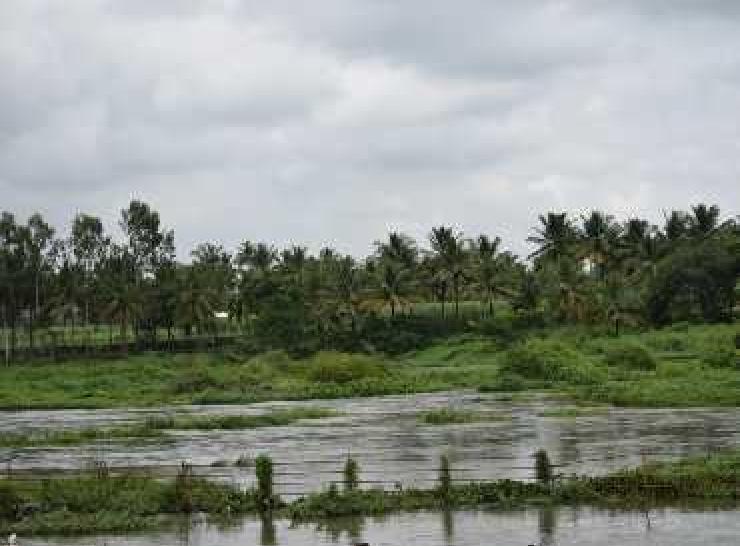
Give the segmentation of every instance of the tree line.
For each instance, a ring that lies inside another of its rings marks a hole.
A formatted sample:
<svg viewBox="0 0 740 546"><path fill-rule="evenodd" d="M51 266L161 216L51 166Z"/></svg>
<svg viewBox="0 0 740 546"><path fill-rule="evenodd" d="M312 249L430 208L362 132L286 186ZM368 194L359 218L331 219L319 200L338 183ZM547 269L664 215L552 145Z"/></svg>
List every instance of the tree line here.
<svg viewBox="0 0 740 546"><path fill-rule="evenodd" d="M732 321L740 266L740 225L737 218L723 218L718 207L701 204L667 214L661 227L639 217L621 221L596 209L580 217L557 211L541 215L528 240L535 252L523 258L501 248L501 238L484 234L471 238L450 226L433 227L424 243L396 231L375 242L375 252L361 260L326 247L314 256L303 245L279 249L268 243L245 240L233 251L211 242L196 245L187 264L176 259L174 232L163 227L158 212L145 202L134 200L120 213L120 233L108 234L99 218L83 213L74 217L67 237L63 237L37 213L23 222L7 211L0 216L0 310L10 352L14 350L21 330L33 349L37 330L55 326L106 325L115 329L122 343L166 332L165 336L210 334L224 319L267 347L314 348L361 343L368 331L380 327L397 335L407 325L423 322L418 311L423 304L433 304L435 324L475 325L497 321L497 309L506 309L508 319L527 324L585 323L610 325L618 333L620 325L661 324L687 320ZM461 303L476 302L475 321L461 321Z"/></svg>

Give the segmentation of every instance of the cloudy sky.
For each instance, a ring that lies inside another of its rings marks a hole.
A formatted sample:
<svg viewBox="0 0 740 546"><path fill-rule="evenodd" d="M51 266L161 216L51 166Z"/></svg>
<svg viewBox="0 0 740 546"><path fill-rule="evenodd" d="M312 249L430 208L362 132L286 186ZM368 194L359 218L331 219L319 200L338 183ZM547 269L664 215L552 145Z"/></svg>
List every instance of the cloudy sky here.
<svg viewBox="0 0 740 546"><path fill-rule="evenodd" d="M80 210L100 215L113 227L119 210L133 197L149 201L175 230L181 257L194 242L216 239L231 247L243 239L304 243L315 249L327 244L360 255L391 227L422 238L435 223L454 224L471 236L483 231L500 235L511 249L526 253L525 239L539 211L602 208L622 217L639 213L659 220L662 211L701 201L718 202L727 213L737 214L740 202L740 2L736 0L456 0L261 0L1 0L0 5L0 207L23 216L38 210L59 226Z"/></svg>

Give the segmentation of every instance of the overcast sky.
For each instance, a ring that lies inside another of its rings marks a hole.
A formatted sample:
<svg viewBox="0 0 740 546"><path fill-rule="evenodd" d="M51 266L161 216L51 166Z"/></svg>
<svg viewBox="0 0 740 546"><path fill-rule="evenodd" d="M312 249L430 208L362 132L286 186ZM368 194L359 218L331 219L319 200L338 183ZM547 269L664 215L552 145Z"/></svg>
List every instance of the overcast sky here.
<svg viewBox="0 0 740 546"><path fill-rule="evenodd" d="M132 198L145 199L161 212L164 223L175 230L181 258L194 243L215 239L230 247L245 239L303 243L314 249L327 244L361 256L389 229L399 229L422 239L433 224L453 224L471 236L483 231L502 237L508 247L526 254L525 239L541 211L602 208L620 217L639 214L658 220L664 209L683 208L698 201L717 202L726 213L737 214L740 202L740 0L455 0L260 0L0 0L0 207L23 216L37 210L60 226L80 210L99 215L113 228L119 210Z"/></svg>

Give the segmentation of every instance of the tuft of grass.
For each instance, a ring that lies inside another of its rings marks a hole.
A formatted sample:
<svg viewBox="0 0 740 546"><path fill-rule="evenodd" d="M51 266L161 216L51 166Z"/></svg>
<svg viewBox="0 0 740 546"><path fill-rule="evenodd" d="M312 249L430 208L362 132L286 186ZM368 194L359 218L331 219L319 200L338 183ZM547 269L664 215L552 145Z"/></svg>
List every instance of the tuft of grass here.
<svg viewBox="0 0 740 546"><path fill-rule="evenodd" d="M418 419L421 424L432 425L461 424L485 421L500 420L501 416L490 413L467 410L461 410L449 408L443 408L425 411L418 414Z"/></svg>
<svg viewBox="0 0 740 546"><path fill-rule="evenodd" d="M176 418L165 424L165 428L180 430L223 430L248 429L278 426L284 426L292 424L303 419L318 419L342 415L336 410L318 407L297 407L273 411L264 414L248 415L193 416Z"/></svg>
<svg viewBox="0 0 740 546"><path fill-rule="evenodd" d="M24 448L22 447L76 445L101 441L125 440L147 438L165 441L168 437L164 431L171 430L222 430L249 429L276 426L286 426L304 419L318 419L342 415L335 410L318 407L297 407L253 415L197 416L176 417L168 416L150 416L143 422L125 426L106 428L90 428L63 430L40 430L27 433L7 433L0 437L0 447Z"/></svg>
<svg viewBox="0 0 740 546"><path fill-rule="evenodd" d="M608 407L600 406L594 406L592 407L573 407L549 409L538 413L539 417L562 418L574 418L586 416L591 416L608 414L609 410Z"/></svg>
<svg viewBox="0 0 740 546"><path fill-rule="evenodd" d="M39 430L26 433L16 433L12 432L3 434L0 438L0 447L21 448L39 446L59 446L76 445L101 441L124 440L134 438L148 438L160 440L166 437L159 429L151 428L146 424L139 424L110 428L90 428L63 430Z"/></svg>

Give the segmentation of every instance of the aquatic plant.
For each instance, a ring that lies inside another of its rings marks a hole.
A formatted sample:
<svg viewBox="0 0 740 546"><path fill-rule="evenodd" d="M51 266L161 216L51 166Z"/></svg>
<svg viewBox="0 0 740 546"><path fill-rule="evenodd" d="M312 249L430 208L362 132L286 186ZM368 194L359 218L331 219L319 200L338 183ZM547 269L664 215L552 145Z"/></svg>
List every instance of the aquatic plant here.
<svg viewBox="0 0 740 546"><path fill-rule="evenodd" d="M345 491L353 491L357 489L359 482L359 466L355 459L350 456L349 455L343 468L343 482Z"/></svg>
<svg viewBox="0 0 740 546"><path fill-rule="evenodd" d="M274 485L273 481L274 477L273 464L272 460L268 455L260 454L255 461L255 469L257 481L257 498L259 505L261 511L267 511L271 510L275 502L274 495Z"/></svg>
<svg viewBox="0 0 740 546"><path fill-rule="evenodd" d="M546 484L551 484L554 476L553 475L552 465L550 461L549 456L546 450L540 449L534 453L535 464L534 467L535 478L539 483Z"/></svg>
<svg viewBox="0 0 740 546"><path fill-rule="evenodd" d="M449 458L445 455L441 455L439 459L438 479L440 495L445 499L449 498L452 487L451 472Z"/></svg>

